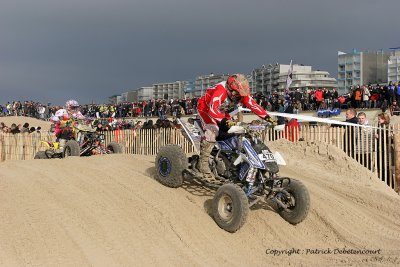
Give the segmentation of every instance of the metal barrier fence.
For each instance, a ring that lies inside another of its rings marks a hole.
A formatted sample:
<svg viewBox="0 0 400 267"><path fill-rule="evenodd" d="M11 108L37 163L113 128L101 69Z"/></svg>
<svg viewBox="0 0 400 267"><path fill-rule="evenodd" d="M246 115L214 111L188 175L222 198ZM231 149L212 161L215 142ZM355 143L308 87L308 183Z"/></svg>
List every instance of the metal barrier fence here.
<svg viewBox="0 0 400 267"><path fill-rule="evenodd" d="M304 125L299 128L294 128L288 127L283 131L279 132L271 129L266 130L263 134L264 141L266 142L284 138L294 142L303 141L318 141L327 143L336 146L344 151L364 166L377 174L389 186L397 191L400 184L400 166L399 161L400 151L400 125L396 125L380 129L353 127L310 126ZM142 129L138 131L130 130L121 130L104 132L105 136L106 144L112 141L118 141L124 148L124 152L130 154L155 155L161 146L168 144L180 144L186 154L194 152L194 148L190 142L183 136L180 130L168 128L169 129ZM40 140L54 141L55 137L53 133L46 132L42 133L22 134L10 134L0 133L0 161L11 160L24 160L33 159L36 152L45 149Z"/></svg>

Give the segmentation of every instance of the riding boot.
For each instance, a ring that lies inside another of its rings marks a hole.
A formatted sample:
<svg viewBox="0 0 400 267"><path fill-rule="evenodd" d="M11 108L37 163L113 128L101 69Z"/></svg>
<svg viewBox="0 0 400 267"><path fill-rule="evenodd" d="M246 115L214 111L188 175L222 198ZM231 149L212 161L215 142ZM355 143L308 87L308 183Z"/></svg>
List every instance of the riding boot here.
<svg viewBox="0 0 400 267"><path fill-rule="evenodd" d="M209 182L212 182L216 180L214 175L211 170L209 166L209 161L211 153L215 143L204 140L203 140L200 145L200 152L198 164L198 169L203 175L203 179Z"/></svg>
<svg viewBox="0 0 400 267"><path fill-rule="evenodd" d="M56 153L61 153L65 150L64 149L66 142L66 140L61 138L59 141L59 144L58 149L55 150Z"/></svg>

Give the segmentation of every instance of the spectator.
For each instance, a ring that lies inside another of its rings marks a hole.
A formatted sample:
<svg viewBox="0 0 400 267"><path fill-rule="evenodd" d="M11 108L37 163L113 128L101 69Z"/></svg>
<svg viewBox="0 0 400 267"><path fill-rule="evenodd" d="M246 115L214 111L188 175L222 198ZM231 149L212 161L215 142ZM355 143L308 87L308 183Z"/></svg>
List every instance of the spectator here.
<svg viewBox="0 0 400 267"><path fill-rule="evenodd" d="M96 127L96 131L100 132L105 130L102 124L103 123L98 123Z"/></svg>
<svg viewBox="0 0 400 267"><path fill-rule="evenodd" d="M396 90L397 99L397 103L400 103L400 81L397 85Z"/></svg>
<svg viewBox="0 0 400 267"><path fill-rule="evenodd" d="M344 144L344 149L346 153L350 156L354 158L354 143L353 141L355 136L354 135L354 127L350 126L348 126L346 130ZM357 113L355 109L351 108L347 110L345 114L346 118L345 122L350 123L357 124L358 120L356 116Z"/></svg>
<svg viewBox="0 0 400 267"><path fill-rule="evenodd" d="M316 105L316 109L318 110L320 108L321 104L324 99L323 95L323 91L322 90L318 88L315 93Z"/></svg>
<svg viewBox="0 0 400 267"><path fill-rule="evenodd" d="M356 152L356 157L357 161L363 164L363 166L371 170L371 161L372 136L372 131L371 127L358 127L357 129ZM357 116L358 122L359 125L368 126L370 126L367 120L365 112L359 112Z"/></svg>
<svg viewBox="0 0 400 267"><path fill-rule="evenodd" d="M134 130L140 130L142 127L142 121L139 120L139 122L138 120L134 126Z"/></svg>
<svg viewBox="0 0 400 267"><path fill-rule="evenodd" d="M13 123L10 128L10 133L15 134L20 133L20 131L16 124L14 123Z"/></svg>
<svg viewBox="0 0 400 267"><path fill-rule="evenodd" d="M341 110L342 106L343 104L344 106L346 99L343 95L342 95L338 97L339 107Z"/></svg>
<svg viewBox="0 0 400 267"><path fill-rule="evenodd" d="M385 113L388 108L388 100L386 99L384 99L381 106L382 113Z"/></svg>
<svg viewBox="0 0 400 267"><path fill-rule="evenodd" d="M5 133L10 133L10 128L7 127L9 126L5 126L2 128L2 132Z"/></svg>
<svg viewBox="0 0 400 267"><path fill-rule="evenodd" d="M343 147L344 152L349 156L354 158L354 147L355 131L353 126L346 126L346 129L344 134ZM346 112L345 117L346 115L346 119L345 122L348 123L354 124L358 124L357 113L355 109L351 108L349 108ZM338 125L333 125L330 127L342 127L344 126Z"/></svg>
<svg viewBox="0 0 400 267"><path fill-rule="evenodd" d="M394 83L393 85L391 81L390 81L386 91L387 93L386 99L388 100L390 104L394 101L396 97L395 93L396 87Z"/></svg>
<svg viewBox="0 0 400 267"><path fill-rule="evenodd" d="M3 132L3 130L6 126L4 122L1 122L0 125L0 132Z"/></svg>
<svg viewBox="0 0 400 267"><path fill-rule="evenodd" d="M395 115L400 116L400 107L398 105L396 100L395 99L392 103L392 104L389 109L390 111L390 115L393 116Z"/></svg>
<svg viewBox="0 0 400 267"><path fill-rule="evenodd" d="M368 109L366 108L370 108L370 98L371 94L367 86L363 86L363 108Z"/></svg>
<svg viewBox="0 0 400 267"><path fill-rule="evenodd" d="M298 141L300 136L300 125L297 120L293 118L294 119L287 119L287 121L285 125L285 130L284 135L286 139L293 142Z"/></svg>
<svg viewBox="0 0 400 267"><path fill-rule="evenodd" d="M361 86L357 85L355 90L354 92L355 108L359 108L361 107L362 97L363 92L360 87Z"/></svg>
<svg viewBox="0 0 400 267"><path fill-rule="evenodd" d="M146 120L143 124L142 129L153 129L153 120L149 119L151 120L147 120L146 118Z"/></svg>
<svg viewBox="0 0 400 267"><path fill-rule="evenodd" d="M391 135L389 134L390 116L386 113L380 113L378 116L378 129L375 134L375 138L378 142L379 152L377 158L377 169L378 175L383 181L385 176L387 177L387 184L389 185L390 168L389 163L389 154L386 148L389 147ZM386 166L383 168L387 171L384 174L381 166L386 160Z"/></svg>
<svg viewBox="0 0 400 267"><path fill-rule="evenodd" d="M20 132L23 133L29 133L29 123L24 123Z"/></svg>

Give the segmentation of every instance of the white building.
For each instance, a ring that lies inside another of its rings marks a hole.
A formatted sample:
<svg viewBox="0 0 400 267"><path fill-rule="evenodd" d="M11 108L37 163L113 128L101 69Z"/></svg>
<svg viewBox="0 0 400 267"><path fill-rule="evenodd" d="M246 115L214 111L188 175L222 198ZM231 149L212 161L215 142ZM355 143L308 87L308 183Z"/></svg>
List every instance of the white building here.
<svg viewBox="0 0 400 267"><path fill-rule="evenodd" d="M152 98L155 99L166 99L164 100L171 99L180 99L184 98L185 91L186 87L186 81L177 81L175 82L165 83L161 83L153 84L153 94Z"/></svg>
<svg viewBox="0 0 400 267"><path fill-rule="evenodd" d="M152 99L153 95L153 88L152 86L148 86L146 87L140 87L133 90L129 92L127 92L127 96L126 101L129 102L138 102Z"/></svg>
<svg viewBox="0 0 400 267"><path fill-rule="evenodd" d="M399 47L395 49L394 50L390 56L388 62L388 81L396 82L400 82L400 47Z"/></svg>
<svg viewBox="0 0 400 267"><path fill-rule="evenodd" d="M262 67L254 69L251 73L250 85L252 93L260 92L264 94L269 94L277 92L282 94L286 88L288 72L290 65L276 64L263 65ZM330 76L328 71L312 70L312 66L306 66L297 64L293 64L292 78L292 82L289 89L291 91L295 90L299 88L303 91L310 89L314 90L317 88L325 88L330 89L337 88L337 83L336 79Z"/></svg>
<svg viewBox="0 0 400 267"><path fill-rule="evenodd" d="M338 91L341 93L349 92L354 85L375 84L387 83L388 79L388 66L389 54L382 51L378 51L370 52L372 51L361 52L355 49L350 53L338 52Z"/></svg>
<svg viewBox="0 0 400 267"><path fill-rule="evenodd" d="M211 73L210 75L204 75L196 77L195 84L195 94L194 96L198 97L203 95L207 89L223 81L226 81L229 75L227 74L215 74Z"/></svg>

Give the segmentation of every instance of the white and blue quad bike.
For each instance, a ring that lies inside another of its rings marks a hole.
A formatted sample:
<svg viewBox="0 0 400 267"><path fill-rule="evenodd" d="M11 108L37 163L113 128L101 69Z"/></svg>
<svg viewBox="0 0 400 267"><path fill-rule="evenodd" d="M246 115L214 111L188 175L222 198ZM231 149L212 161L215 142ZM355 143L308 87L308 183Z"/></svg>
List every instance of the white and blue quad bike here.
<svg viewBox="0 0 400 267"><path fill-rule="evenodd" d="M310 208L310 198L307 188L298 180L287 177L280 177L278 164L286 164L279 152L272 153L270 149L262 142L261 133L267 126L263 125L253 125L243 124L231 127L225 137L218 139L209 159L210 168L219 182L211 184L201 180L202 175L198 171L196 167L199 156L196 154L188 158L178 145L168 145L160 148L155 161L156 173L155 178L161 183L170 187L181 187L184 177L191 177L207 186L217 188L212 203L212 215L217 224L223 229L229 232L235 232L245 223L250 207L261 201L266 201L270 204L275 203L276 209L282 218L292 224L298 224L306 218ZM180 121L186 137L190 139L194 145L198 148L202 132L197 122L187 123Z"/></svg>

